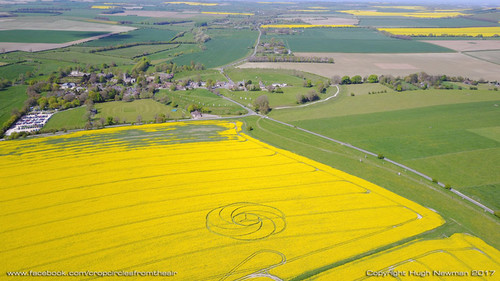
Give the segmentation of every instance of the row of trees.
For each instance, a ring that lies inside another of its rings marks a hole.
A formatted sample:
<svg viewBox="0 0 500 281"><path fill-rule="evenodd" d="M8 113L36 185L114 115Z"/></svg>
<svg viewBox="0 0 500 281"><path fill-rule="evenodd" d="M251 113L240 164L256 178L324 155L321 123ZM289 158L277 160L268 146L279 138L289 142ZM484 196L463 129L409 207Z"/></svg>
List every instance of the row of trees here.
<svg viewBox="0 0 500 281"><path fill-rule="evenodd" d="M334 59L333 58L323 57L303 57L291 55L286 55L282 56L253 56L249 58L249 62L285 62L306 63L334 63Z"/></svg>
<svg viewBox="0 0 500 281"><path fill-rule="evenodd" d="M300 93L296 95L296 100L297 104L303 104L309 102L315 101L320 99L319 95L318 94L315 90L311 90L306 94L300 94Z"/></svg>
<svg viewBox="0 0 500 281"><path fill-rule="evenodd" d="M360 84L365 82L368 83L375 83L379 82L379 78L377 75L373 74L372 75L365 77L364 78L359 75L355 75L351 77L347 76L339 77L341 76L334 76L332 79L332 83L337 84L347 85L350 84Z"/></svg>

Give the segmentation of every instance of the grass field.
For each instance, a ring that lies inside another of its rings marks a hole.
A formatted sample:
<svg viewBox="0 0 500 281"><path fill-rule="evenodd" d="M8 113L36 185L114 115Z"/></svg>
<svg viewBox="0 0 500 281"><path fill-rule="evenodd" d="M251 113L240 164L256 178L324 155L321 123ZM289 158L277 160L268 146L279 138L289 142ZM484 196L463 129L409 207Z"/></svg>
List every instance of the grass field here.
<svg viewBox="0 0 500 281"><path fill-rule="evenodd" d="M247 132L252 136L269 144L301 155L335 168L341 170L383 186L391 191L437 211L447 222L443 227L418 237L427 239L440 238L462 232L469 233L480 237L495 248L500 248L500 234L498 230L498 219L492 215L485 213L483 210L469 204L457 196L417 176L391 164L371 156L364 158L365 154L347 147L281 124L258 117L248 117L244 119L247 128L251 126L254 130Z"/></svg>
<svg viewBox="0 0 500 281"><path fill-rule="evenodd" d="M0 143L2 153L3 187L0 191L4 210L1 221L4 229L0 234L3 242L0 253L2 271L42 270L47 267L78 271L94 266L119 270L173 270L187 279L219 280L225 276L236 279L258 272L288 280L401 241L441 226L444 222L440 215L369 182L303 157L265 144L239 132L238 123L224 122L180 123L116 128L51 137ZM122 254L133 251L134 255Z"/></svg>
<svg viewBox="0 0 500 281"><path fill-rule="evenodd" d="M203 81L208 81L206 80L211 79L214 81L227 81L226 77L221 74L220 71L212 69L206 69L208 70L197 71L193 71L179 72L175 73L175 79L178 80L185 80L190 79L194 81L195 81L199 78Z"/></svg>
<svg viewBox="0 0 500 281"><path fill-rule="evenodd" d="M114 50L99 52L97 54L105 56L109 56L125 58L131 59L138 56L145 55L155 54L164 51L175 49L179 47L179 44L163 44L161 45L146 45L136 46Z"/></svg>
<svg viewBox="0 0 500 281"><path fill-rule="evenodd" d="M14 79L18 78L19 74L23 73L24 75L27 71L32 72L36 69L36 65L33 63L25 62L23 63L16 63L0 67L0 77L3 78L11 80Z"/></svg>
<svg viewBox="0 0 500 281"><path fill-rule="evenodd" d="M79 107L61 111L53 115L45 125L43 128L44 130L57 129L57 130L64 129L72 129L83 128L86 122L84 116L86 111L86 107L82 106L83 107Z"/></svg>
<svg viewBox="0 0 500 281"><path fill-rule="evenodd" d="M109 56L99 53L86 53L74 51L70 49L58 49L56 50L46 51L26 54L25 56L30 58L39 59L39 58L53 61L73 63L77 63L95 65L100 65L104 63L109 65L113 62L119 65L128 64L133 64L132 60L126 58Z"/></svg>
<svg viewBox="0 0 500 281"><path fill-rule="evenodd" d="M96 32L74 31L65 31L43 30L0 30L0 42L8 42L31 43L63 43L101 35L106 33L104 32Z"/></svg>
<svg viewBox="0 0 500 281"><path fill-rule="evenodd" d="M300 86L295 86L293 87L286 87L282 88L283 93L271 93L267 91L237 91L221 90L220 93L247 106L251 108L253 107L253 103L259 96L264 95L268 96L269 106L272 108L282 106L297 106L297 95L300 94L306 95L312 89ZM328 88L326 93L318 94L321 99L325 99L331 96L336 93L337 88L335 87Z"/></svg>
<svg viewBox="0 0 500 281"><path fill-rule="evenodd" d="M154 54L148 55L148 57L152 62L154 64L165 62L168 62L172 60L177 57L184 55L188 55L192 53L198 52L202 51L199 45L195 44L180 44L178 47L160 52Z"/></svg>
<svg viewBox="0 0 500 281"><path fill-rule="evenodd" d="M177 32L165 29L142 28L125 33L118 34L109 36L98 40L88 42L83 44L83 46L101 47L108 46L139 42L147 42L170 41L177 33Z"/></svg>
<svg viewBox="0 0 500 281"><path fill-rule="evenodd" d="M170 101L174 104L178 105L179 110L186 110L192 104L197 105L209 110L210 114L221 115L239 115L247 112L231 102L227 101L205 89L193 89L195 90L177 91L161 90L155 95L159 97L164 95L168 96ZM187 118L190 118L189 114L187 113Z"/></svg>
<svg viewBox="0 0 500 281"><path fill-rule="evenodd" d="M207 68L211 68L224 65L244 57L251 51L256 41L258 34L256 31L246 30L224 29L213 29L206 32L212 39L204 44L206 49L199 52L183 55L172 60L180 65L188 64L192 61L204 64Z"/></svg>
<svg viewBox="0 0 500 281"><path fill-rule="evenodd" d="M243 69L237 68L231 68L224 71L235 82L252 80L252 82L257 83L261 80L265 85L269 85L274 83L278 83L282 84L285 83L292 86L303 86L304 79L311 80L314 84L318 81L322 81L326 82L325 78L321 76L309 73L299 71L285 70L261 69L255 69L247 68Z"/></svg>
<svg viewBox="0 0 500 281"><path fill-rule="evenodd" d="M499 195L496 186L500 181L500 177L494 170L500 165L498 161L500 153L499 142L495 137L486 137L473 131L479 129L483 132L493 131L493 136L497 135L493 129L498 126L498 106L500 99L497 92L489 91L470 92L465 90L459 91L417 91L406 93L392 93L349 97L350 90L344 90L344 94L337 100L298 111L285 110L270 113L276 118L319 133L338 139L377 153L382 153L387 157L405 164L466 192L476 186L481 187L473 193L478 200L494 208L500 208L496 199ZM495 197L488 196L496 193Z"/></svg>
<svg viewBox="0 0 500 281"><path fill-rule="evenodd" d="M6 89L0 91L0 126L10 118L13 109L19 109L23 106L24 102L28 97L26 93L26 86L22 85L18 86L13 86Z"/></svg>
<svg viewBox="0 0 500 281"><path fill-rule="evenodd" d="M143 122L153 122L156 114L164 114L169 119L179 119L186 113L181 110L171 111L175 108L160 103L150 99L146 99L142 100L137 100L130 102L125 102L121 101L115 102L104 103L96 105L98 112L95 118L106 118L109 116L120 118L120 122L125 122L130 123L137 122L137 116L141 114Z"/></svg>
<svg viewBox="0 0 500 281"><path fill-rule="evenodd" d="M137 100L130 102L119 101L96 104L95 107L99 112L94 116L94 120L98 120L101 118L107 119L107 117L119 118L119 122L133 123L137 122L137 118L140 114L142 122L154 122L156 114L164 114L169 119L181 119L185 114L188 118L188 113L181 109L172 111L173 107L162 104L150 99L146 99L142 100ZM44 129L66 129L83 128L86 122L84 118L87 109L84 106L59 112L53 116L44 127Z"/></svg>
<svg viewBox="0 0 500 281"><path fill-rule="evenodd" d="M410 40L403 40L387 37L376 31L363 28L336 28L332 29L320 28L321 29L311 28L294 35L280 35L272 34L263 36L263 40L270 40L271 38L282 39L291 50L295 52L334 52L357 53L423 53L430 52L434 53L447 52L451 51L445 48L421 42Z"/></svg>

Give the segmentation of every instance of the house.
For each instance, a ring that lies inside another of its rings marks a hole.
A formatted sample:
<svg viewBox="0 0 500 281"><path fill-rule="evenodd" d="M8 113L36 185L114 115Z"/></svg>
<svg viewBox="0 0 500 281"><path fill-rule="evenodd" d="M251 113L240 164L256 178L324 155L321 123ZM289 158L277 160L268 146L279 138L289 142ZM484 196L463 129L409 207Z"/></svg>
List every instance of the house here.
<svg viewBox="0 0 500 281"><path fill-rule="evenodd" d="M72 82L66 82L68 83L64 83L59 87L62 89L74 89L76 86L76 84Z"/></svg>
<svg viewBox="0 0 500 281"><path fill-rule="evenodd" d="M287 86L287 84L285 83L281 84L279 83L273 83L272 86L274 87L278 87L282 88Z"/></svg>
<svg viewBox="0 0 500 281"><path fill-rule="evenodd" d="M124 83L132 83L132 84L136 83L136 79L132 77L129 77L125 74L123 74L123 79Z"/></svg>
<svg viewBox="0 0 500 281"><path fill-rule="evenodd" d="M87 73L81 72L77 70L73 70L68 76L75 77L82 77L86 75L89 75L89 73Z"/></svg>

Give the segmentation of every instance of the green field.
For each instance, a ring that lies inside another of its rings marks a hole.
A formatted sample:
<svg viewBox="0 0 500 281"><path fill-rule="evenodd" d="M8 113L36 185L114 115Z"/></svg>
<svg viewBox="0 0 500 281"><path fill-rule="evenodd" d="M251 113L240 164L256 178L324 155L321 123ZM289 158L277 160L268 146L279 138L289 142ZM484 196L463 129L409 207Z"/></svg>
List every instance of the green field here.
<svg viewBox="0 0 500 281"><path fill-rule="evenodd" d="M110 116L119 118L120 122L133 123L137 121L138 115L142 115L142 122L153 122L155 118L156 114L164 114L169 119L179 119L183 117L183 110L177 110L173 111L173 107L166 105L160 103L150 99L145 99L143 100L137 100L130 102L119 101L97 104L95 106L98 111L96 118L106 118Z"/></svg>
<svg viewBox="0 0 500 281"><path fill-rule="evenodd" d="M208 70L196 71L191 71L179 72L175 73L175 75L174 79L177 80L186 80L191 79L189 80L197 81L197 79L201 79L202 81L206 81L210 79L214 81L227 81L226 77L221 74L220 71L212 69L206 69Z"/></svg>
<svg viewBox="0 0 500 281"><path fill-rule="evenodd" d="M310 90L315 88L310 88L294 86L295 87L286 87L282 88L283 93L271 93L267 91L235 91L221 90L222 94L228 97L252 108L253 106L253 102L260 96L265 94L268 98L270 107L273 108L281 106L297 106L297 95L300 94L306 95ZM326 93L318 94L321 100L331 96L336 92L337 88L335 87L328 88Z"/></svg>
<svg viewBox="0 0 500 281"><path fill-rule="evenodd" d="M416 169L456 188L474 196L480 201L494 208L500 208L499 202L495 198L499 195L496 187L500 182L500 175L495 170L500 164L500 142L497 128L500 124L500 95L494 91L440 90L416 91L409 92L353 96L347 94L355 90L346 87L338 100L298 110L283 110L270 113L273 117L327 136L332 137L376 153L382 153L387 157ZM475 186L480 187L470 193Z"/></svg>
<svg viewBox="0 0 500 281"><path fill-rule="evenodd" d="M99 52L95 53L104 56L108 56L132 59L139 56L144 55L151 55L162 52L168 50L176 49L181 45L177 44L162 44L160 45L143 45L130 47L107 51Z"/></svg>
<svg viewBox="0 0 500 281"><path fill-rule="evenodd" d="M456 18L418 18L396 17L360 17L360 21L359 25L365 27L434 27L481 27L498 26L498 24L493 22L484 21L458 17Z"/></svg>
<svg viewBox="0 0 500 281"><path fill-rule="evenodd" d="M107 46L111 46L123 44L141 42L151 42L170 41L178 32L164 29L146 28L142 28L125 33L117 34L113 35L97 40L84 43L82 46L101 47Z"/></svg>
<svg viewBox="0 0 500 281"><path fill-rule="evenodd" d="M148 55L148 58L153 62L151 63L156 64L170 61L173 59L182 55L188 55L195 52L200 52L201 50L200 46L196 44L181 44L176 46L178 46L178 47L171 49L163 51L150 55Z"/></svg>
<svg viewBox="0 0 500 281"><path fill-rule="evenodd" d="M176 91L160 90L156 95L157 97L168 96L172 104L176 104L179 110L186 111L189 105L194 104L202 107L209 110L209 114L222 115L240 115L247 112L237 105L229 101L225 100L218 96L205 89L195 89L193 90L180 91ZM187 118L191 118L188 115Z"/></svg>
<svg viewBox="0 0 500 281"><path fill-rule="evenodd" d="M98 36L107 33L105 32L99 32L77 31L65 31L43 30L0 30L0 42L8 42L31 43L62 43L84 39L89 37Z"/></svg>
<svg viewBox="0 0 500 281"><path fill-rule="evenodd" d="M62 111L61 111L53 115L45 125L42 130L46 130L55 129L59 130L62 129L70 129L83 128L86 122L84 118L85 113L87 109L83 106Z"/></svg>
<svg viewBox="0 0 500 281"><path fill-rule="evenodd" d="M285 70L263 69L249 69L231 68L224 71L234 82L253 80L252 81L256 83L260 81L267 85L274 83L286 83L293 86L302 86L305 79L310 79L314 83L321 80L326 82L326 78L313 74L303 72L299 71Z"/></svg>
<svg viewBox="0 0 500 281"><path fill-rule="evenodd" d="M346 93L350 95L352 92L355 96L362 95L367 95L371 93L375 92L375 94L385 94L385 92L390 93L396 93L396 92L388 87L378 83L371 84L369 83L364 83L362 84L358 84L346 85L342 86L345 90Z"/></svg>
<svg viewBox="0 0 500 281"><path fill-rule="evenodd" d="M249 117L244 119L247 128L251 126L253 130L244 132L271 145L302 155L343 171L367 180L429 208L436 210L448 222L443 226L420 236L424 238L446 236L459 232L466 232L480 237L495 247L500 247L500 234L498 230L498 219L480 209L465 202L460 198L430 182L424 181L418 177L386 162L370 156L365 159L364 154L347 147L272 121L256 117ZM363 159L361 163L358 159Z"/></svg>
<svg viewBox="0 0 500 281"><path fill-rule="evenodd" d="M100 65L104 63L109 64L113 62L120 65L127 64L133 64L132 60L125 58L109 56L104 55L100 53L86 53L74 51L71 51L71 49L58 49L56 50L39 52L26 54L26 57L45 59L56 61L60 62L77 63L96 65Z"/></svg>
<svg viewBox="0 0 500 281"><path fill-rule="evenodd" d="M208 42L204 43L206 49L199 52L183 55L172 60L180 65L190 64L191 61L198 62L204 64L207 68L211 68L224 65L242 58L250 53L256 41L258 35L257 31L228 29L212 29L207 31L207 34L212 38Z"/></svg>
<svg viewBox="0 0 500 281"><path fill-rule="evenodd" d="M23 62L25 63L16 63L0 67L0 78L8 79L10 80L18 78L19 74L23 73L24 74L27 72L32 72L36 69L37 65L33 63L27 62Z"/></svg>
<svg viewBox="0 0 500 281"><path fill-rule="evenodd" d="M179 110L172 111L173 107L162 104L150 99L145 99L143 100L137 100L130 102L119 101L96 104L95 107L99 113L94 116L93 120L96 121L102 118L106 119L110 116L119 118L119 122L133 123L137 122L137 117L142 115L142 122L153 122L155 118L156 114L164 114L169 119L179 119L188 114L179 109ZM83 128L86 122L84 118L87 109L83 106L63 111L62 111L52 116L43 129L66 129Z"/></svg>
<svg viewBox="0 0 500 281"><path fill-rule="evenodd" d="M26 93L26 86L22 85L18 86L13 86L3 90L0 90L0 126L10 118L13 109L19 109L23 106L24 102L28 97Z"/></svg>
<svg viewBox="0 0 500 281"><path fill-rule="evenodd" d="M298 33L291 35L282 35L270 34L263 36L263 40L270 40L271 38L282 39L291 50L295 52L333 52L356 53L427 53L454 52L451 50L438 46L413 40L394 39L383 35L377 31L364 28L309 28L302 30Z"/></svg>

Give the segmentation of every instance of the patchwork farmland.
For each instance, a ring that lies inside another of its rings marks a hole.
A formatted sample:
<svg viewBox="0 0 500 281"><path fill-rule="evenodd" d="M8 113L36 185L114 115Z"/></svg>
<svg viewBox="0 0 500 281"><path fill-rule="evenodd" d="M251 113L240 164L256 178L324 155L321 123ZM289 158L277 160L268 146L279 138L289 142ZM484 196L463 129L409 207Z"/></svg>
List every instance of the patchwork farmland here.
<svg viewBox="0 0 500 281"><path fill-rule="evenodd" d="M289 152L271 147L240 132L241 123L225 122L200 123L179 123L108 129L96 132L80 132L62 136L1 143L3 176L2 201L4 206L1 256L3 270L42 270L46 268L65 268L69 271L81 271L89 268L150 271L162 268L174 271L184 279L218 280L223 277L234 279L259 275L290 279L432 229L445 223L438 214L366 181ZM484 248L484 254L493 257L500 255L497 250L483 246L478 238L474 244ZM118 255L123 251L136 253L126 259L105 259L110 255ZM470 267L478 263L467 259L468 253L461 259ZM469 269L461 263L455 263L456 269ZM434 248L446 248L446 239L442 245L439 241ZM51 171L66 170L64 175ZM197 247L187 251L194 243Z"/></svg>
<svg viewBox="0 0 500 281"><path fill-rule="evenodd" d="M497 280L500 269L500 117L500 6L493 0L476 3L414 3L400 4L338 1L306 2L191 1L3 1L0 10L0 206L0 280L28 279L34 276L63 275L72 280L119 279L123 276L147 280L152 276L183 280L288 280L356 280L394 278L398 280Z"/></svg>

